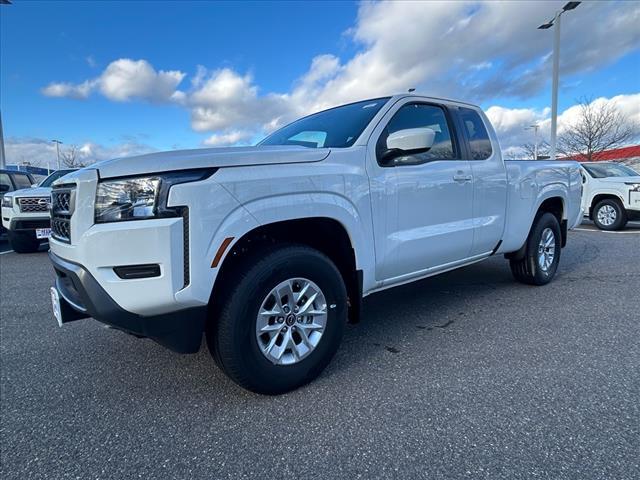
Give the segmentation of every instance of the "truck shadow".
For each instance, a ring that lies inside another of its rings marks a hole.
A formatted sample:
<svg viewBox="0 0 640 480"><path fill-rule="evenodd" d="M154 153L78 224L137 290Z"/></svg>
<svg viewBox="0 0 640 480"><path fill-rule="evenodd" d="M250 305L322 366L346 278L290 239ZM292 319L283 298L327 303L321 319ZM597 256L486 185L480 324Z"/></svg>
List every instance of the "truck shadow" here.
<svg viewBox="0 0 640 480"><path fill-rule="evenodd" d="M365 299L361 323L348 326L343 342L336 356L316 383L287 395L299 396L316 385L321 389L334 379L342 382L375 360L392 363L403 356L403 344L419 339L425 339L425 356L429 344L438 334L459 335L462 327L476 316L494 315L501 307L514 301L514 295L537 295L540 287L532 287L516 283L512 277L507 263L500 257L430 278L377 293ZM91 336L95 348L89 363L101 364L103 369L112 373L111 384L115 382L122 391L135 392L150 401L157 396L161 397L166 389L180 391L181 398L198 398L214 410L225 405L224 399L211 395L212 389L222 391L227 404L232 396L238 399L261 398L268 402L268 398L253 394L236 386L216 367L209 354L204 340L200 352L195 355L173 354L150 340L138 340L120 332L96 330L94 325ZM559 275L571 274L580 265L565 263ZM135 364L136 368L121 376L125 364Z"/></svg>
<svg viewBox="0 0 640 480"><path fill-rule="evenodd" d="M371 356L402 354L402 342L420 335L427 335L441 332L482 313L482 309L486 302L478 301L485 297L491 297L495 307L499 308L501 299L494 298L496 290L508 290L512 288L531 288L514 282L507 264L501 259L491 260L426 279L380 292L365 298L361 323L349 326L337 359L330 366L326 374L331 375L334 370L356 368L361 364L368 362Z"/></svg>

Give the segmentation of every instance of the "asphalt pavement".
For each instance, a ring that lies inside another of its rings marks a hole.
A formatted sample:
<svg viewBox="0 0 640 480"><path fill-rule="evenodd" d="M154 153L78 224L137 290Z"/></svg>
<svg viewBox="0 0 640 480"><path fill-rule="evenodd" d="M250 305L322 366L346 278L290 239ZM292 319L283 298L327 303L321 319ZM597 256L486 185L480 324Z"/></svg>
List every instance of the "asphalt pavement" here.
<svg viewBox="0 0 640 480"><path fill-rule="evenodd" d="M183 356L169 352L153 342L105 328L91 319L58 327L50 311L48 290L54 276L45 253L21 255L12 252L0 255L0 336L1 476L5 479L121 478L204 479L248 478L303 479L363 478L576 479L640 479L640 229L614 234L600 232L586 225L571 233L554 283L536 288L513 282L506 262L499 258L368 297L361 324L350 326L336 358L318 380L303 388L277 398L255 395L238 388L215 367L204 345L199 354Z"/></svg>

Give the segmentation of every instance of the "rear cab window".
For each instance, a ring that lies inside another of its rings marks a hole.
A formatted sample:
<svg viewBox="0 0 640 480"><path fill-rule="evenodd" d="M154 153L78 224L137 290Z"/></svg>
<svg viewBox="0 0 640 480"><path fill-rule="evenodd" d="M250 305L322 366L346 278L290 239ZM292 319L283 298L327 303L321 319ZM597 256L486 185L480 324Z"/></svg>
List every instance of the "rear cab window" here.
<svg viewBox="0 0 640 480"><path fill-rule="evenodd" d="M459 107L458 113L469 144L470 156L470 160L484 160L489 158L493 154L491 141L483 121L479 114L475 110L467 108Z"/></svg>

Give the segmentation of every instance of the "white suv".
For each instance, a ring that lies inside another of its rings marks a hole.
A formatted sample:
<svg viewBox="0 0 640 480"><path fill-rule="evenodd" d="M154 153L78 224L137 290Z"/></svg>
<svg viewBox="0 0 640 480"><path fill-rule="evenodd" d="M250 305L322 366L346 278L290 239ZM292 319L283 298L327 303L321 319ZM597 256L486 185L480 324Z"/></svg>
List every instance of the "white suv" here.
<svg viewBox="0 0 640 480"><path fill-rule="evenodd" d="M581 164L584 187L582 201L583 210L594 222L597 227L603 230L618 230L624 228L629 220L640 220L640 174L628 166L612 162L586 162Z"/></svg>

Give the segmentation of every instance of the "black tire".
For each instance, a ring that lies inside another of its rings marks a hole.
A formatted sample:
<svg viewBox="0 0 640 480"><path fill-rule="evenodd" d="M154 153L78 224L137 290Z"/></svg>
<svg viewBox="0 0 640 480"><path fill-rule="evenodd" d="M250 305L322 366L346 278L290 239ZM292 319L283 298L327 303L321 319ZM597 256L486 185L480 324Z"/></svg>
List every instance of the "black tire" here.
<svg viewBox="0 0 640 480"><path fill-rule="evenodd" d="M561 250L561 232L559 223L556 217L549 212L538 214L535 219L529 235L526 241L525 253L523 259L510 259L510 268L515 279L520 282L531 285L544 285L550 282L554 277L559 263ZM553 260L546 270L542 268L538 260L539 248L542 236L546 229L550 229L554 237L554 253Z"/></svg>
<svg viewBox="0 0 640 480"><path fill-rule="evenodd" d="M592 216L594 223L600 230L611 231L619 230L625 227L628 221L626 212L622 205L618 200L612 199L606 199L597 203L593 210ZM600 210L607 207L612 208L616 219L611 224L607 225L603 224L599 218L598 214Z"/></svg>
<svg viewBox="0 0 640 480"><path fill-rule="evenodd" d="M35 231L28 231L22 232L8 231L8 238L11 248L18 253L33 253L38 251L40 246L41 240L37 239L36 236Z"/></svg>
<svg viewBox="0 0 640 480"><path fill-rule="evenodd" d="M347 293L341 274L330 259L317 250L302 245L291 245L270 249L253 256L232 278L224 280L234 287L221 290L226 297L216 318L210 318L207 327L207 343L214 360L231 379L240 386L257 393L273 395L284 393L306 384L318 376L328 364L339 347L347 320ZM257 315L263 301L272 289L284 280L301 277L313 281L323 291L327 306L327 319L325 329L317 345L308 355L292 365L278 365L273 363L261 352L255 332Z"/></svg>

